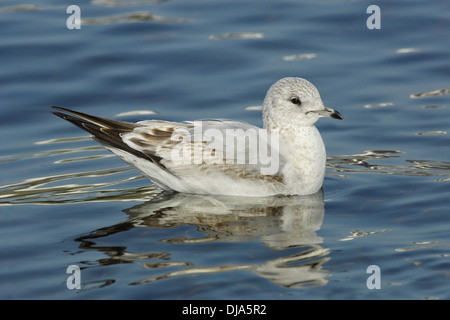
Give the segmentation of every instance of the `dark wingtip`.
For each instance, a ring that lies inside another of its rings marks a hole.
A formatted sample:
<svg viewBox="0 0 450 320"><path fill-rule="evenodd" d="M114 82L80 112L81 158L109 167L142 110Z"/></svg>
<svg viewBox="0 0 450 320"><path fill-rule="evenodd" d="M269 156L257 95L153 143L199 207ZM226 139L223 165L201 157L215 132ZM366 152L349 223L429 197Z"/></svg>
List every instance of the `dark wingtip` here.
<svg viewBox="0 0 450 320"><path fill-rule="evenodd" d="M84 115L89 116L89 115L69 109L57 106L51 106L51 108L55 109L62 112L49 111L52 113L57 115L57 113L61 114L61 112L67 113L76 116L82 116Z"/></svg>
<svg viewBox="0 0 450 320"><path fill-rule="evenodd" d="M69 110L61 107L55 106L51 106L52 109L55 109L61 111L71 111ZM49 111L52 113L54 113L54 111Z"/></svg>
<svg viewBox="0 0 450 320"><path fill-rule="evenodd" d="M55 111L51 111L49 112L64 119L65 114L64 114L60 112Z"/></svg>
<svg viewBox="0 0 450 320"><path fill-rule="evenodd" d="M66 113L70 113L73 114L73 111L69 109L64 108L56 106L51 106L52 110L53 109L59 110L57 111L50 110L50 114L51 113L59 117L60 117L65 120L69 120L66 118L69 116ZM64 111L65 113L63 113Z"/></svg>
<svg viewBox="0 0 450 320"><path fill-rule="evenodd" d="M112 147L129 153L141 158L151 161L164 170L167 170L161 162L161 158L156 155L149 154L145 154L128 146L122 139L120 134L126 132L131 132L138 125L126 122L107 119L56 106L52 106L50 107L59 111L50 111L51 113L65 120L90 133L95 140L104 145Z"/></svg>

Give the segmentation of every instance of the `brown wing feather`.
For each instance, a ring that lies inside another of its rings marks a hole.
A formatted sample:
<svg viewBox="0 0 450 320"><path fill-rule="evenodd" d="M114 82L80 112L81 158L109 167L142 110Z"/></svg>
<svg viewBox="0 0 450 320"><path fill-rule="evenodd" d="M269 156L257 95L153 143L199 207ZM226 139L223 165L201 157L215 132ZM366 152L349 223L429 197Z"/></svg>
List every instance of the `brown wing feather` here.
<svg viewBox="0 0 450 320"><path fill-rule="evenodd" d="M144 153L129 147L126 143L123 142L121 135L127 133L132 132L136 127L140 127L140 125L127 122L108 119L60 107L54 106L52 108L63 112L52 111L52 113L90 133L95 140L104 145L122 150L141 158L149 159L160 167L166 170L166 168L160 163L161 158L153 154Z"/></svg>

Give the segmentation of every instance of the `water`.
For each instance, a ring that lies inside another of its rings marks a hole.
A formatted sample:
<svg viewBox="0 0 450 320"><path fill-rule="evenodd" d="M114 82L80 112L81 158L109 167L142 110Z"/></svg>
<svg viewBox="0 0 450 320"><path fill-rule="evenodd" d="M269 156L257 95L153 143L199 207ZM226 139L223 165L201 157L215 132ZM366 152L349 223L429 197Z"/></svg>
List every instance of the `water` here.
<svg viewBox="0 0 450 320"><path fill-rule="evenodd" d="M450 26L448 1L380 1L381 29L369 30L366 25L368 1L164 1L138 0L80 1L82 29L69 30L66 26L68 1L44 0L34 6L11 0L0 1L0 127L1 143L0 230L0 299L449 299L450 229L448 202L450 174L449 125ZM83 131L48 113L52 104L116 119L134 121L151 118L177 121L202 118L233 118L262 126L261 113L245 107L261 105L265 92L271 84L283 76L302 76L318 86L325 104L342 112L345 121L322 119L317 123L327 147L328 163L323 192L309 197L252 199L192 196L164 193L89 138ZM68 265L81 267L81 289L67 289ZM368 266L379 265L381 289L367 289ZM120 113L143 110L156 112L148 115Z"/></svg>

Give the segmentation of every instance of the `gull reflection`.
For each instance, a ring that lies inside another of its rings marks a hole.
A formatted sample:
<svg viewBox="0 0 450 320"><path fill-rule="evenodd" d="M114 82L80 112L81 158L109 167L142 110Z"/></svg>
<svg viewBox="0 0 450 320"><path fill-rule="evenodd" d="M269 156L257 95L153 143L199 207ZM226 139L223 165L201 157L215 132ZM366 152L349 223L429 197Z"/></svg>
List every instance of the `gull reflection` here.
<svg viewBox="0 0 450 320"><path fill-rule="evenodd" d="M324 216L324 205L322 190L313 195L291 197L281 196L258 198L200 195L163 192L149 201L125 210L130 219L117 225L101 229L76 239L81 242L80 247L101 251L110 257L97 262L101 265L135 262L152 259L163 260L154 262L140 262L143 269L161 270L170 267L180 267L175 271L165 272L132 282L131 285L136 285L189 274L215 273L236 270L247 270L267 279L282 287L296 287L326 285L328 272L322 269L323 263L327 261L329 250L320 245L323 239L316 234L322 225ZM198 266L192 261L172 261L169 252L152 252L130 253L125 246L97 246L93 239L108 237L114 234L137 228L148 228L152 229L171 228L186 225L194 225L201 235L197 238L190 236L178 236L156 240L160 243L178 244L199 244L214 242L250 242L259 241L272 250L288 250L288 255L252 264L236 264L231 261L219 266ZM296 252L292 253L294 247Z"/></svg>

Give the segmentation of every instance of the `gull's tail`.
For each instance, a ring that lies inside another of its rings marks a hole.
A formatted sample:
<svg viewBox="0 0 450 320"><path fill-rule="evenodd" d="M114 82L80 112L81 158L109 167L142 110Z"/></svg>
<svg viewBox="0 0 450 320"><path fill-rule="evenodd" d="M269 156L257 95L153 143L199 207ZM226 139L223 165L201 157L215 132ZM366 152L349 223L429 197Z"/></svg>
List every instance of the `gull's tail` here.
<svg viewBox="0 0 450 320"><path fill-rule="evenodd" d="M158 165L161 159L157 156L141 152L128 146L123 140L121 136L126 133L132 132L135 128L141 125L122 121L113 120L91 115L56 106L51 107L59 111L52 111L52 113L88 132L93 135L91 137L106 147L122 150L138 157L150 160Z"/></svg>

